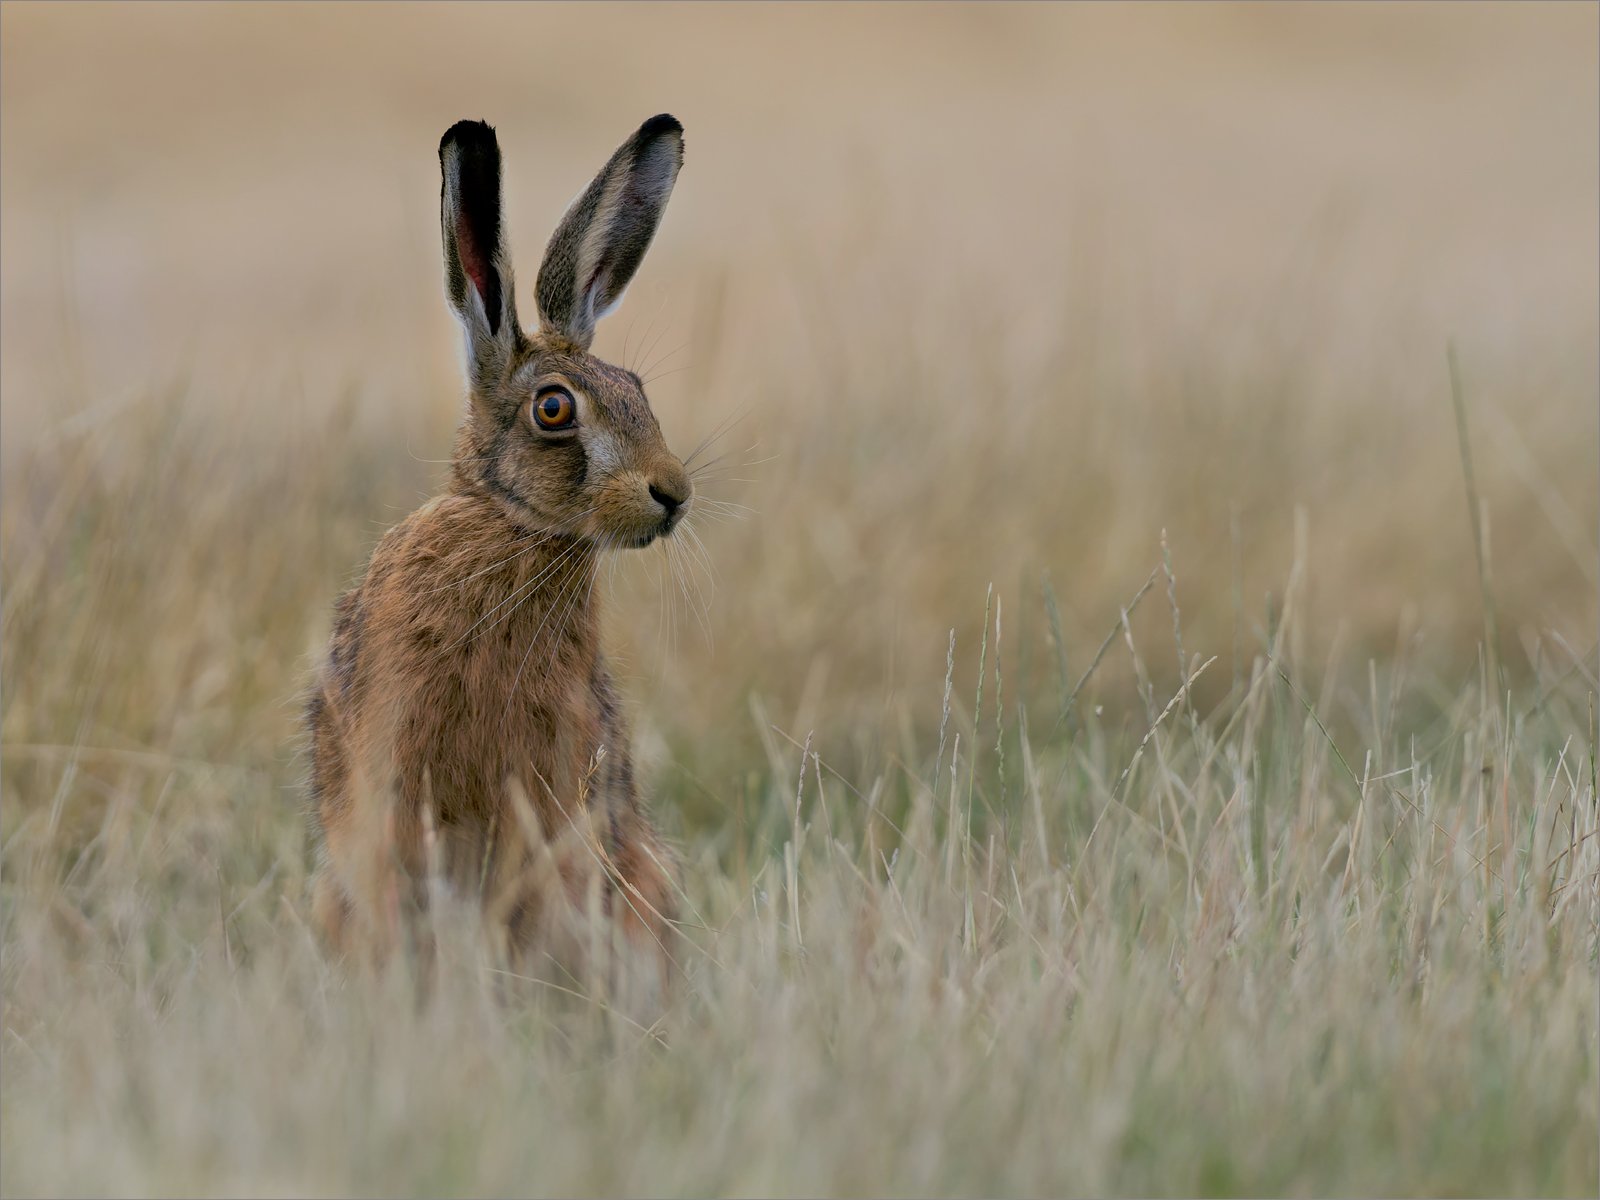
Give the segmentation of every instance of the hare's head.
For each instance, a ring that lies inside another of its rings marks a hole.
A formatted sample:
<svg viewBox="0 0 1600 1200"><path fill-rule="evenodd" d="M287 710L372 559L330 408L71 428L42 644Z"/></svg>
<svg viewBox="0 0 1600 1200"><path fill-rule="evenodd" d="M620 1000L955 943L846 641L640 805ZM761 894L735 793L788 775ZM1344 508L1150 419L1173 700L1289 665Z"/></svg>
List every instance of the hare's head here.
<svg viewBox="0 0 1600 1200"><path fill-rule="evenodd" d="M638 376L589 354L596 321L618 303L654 235L682 162L682 127L673 117L662 114L647 121L622 145L563 216L547 248L536 283L537 330L525 333L517 319L511 266L502 217L500 152L493 129L482 122L458 122L441 139L443 241L448 295L466 334L470 399L454 459L458 481L493 494L520 525L568 534L606 545L643 546L671 531L687 512L693 487L682 462L667 448Z"/></svg>

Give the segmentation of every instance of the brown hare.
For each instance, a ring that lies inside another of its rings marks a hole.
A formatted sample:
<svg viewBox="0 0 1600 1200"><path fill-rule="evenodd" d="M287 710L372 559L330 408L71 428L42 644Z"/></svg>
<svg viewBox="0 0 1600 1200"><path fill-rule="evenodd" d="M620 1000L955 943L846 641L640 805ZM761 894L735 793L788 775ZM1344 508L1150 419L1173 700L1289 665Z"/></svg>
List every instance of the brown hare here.
<svg viewBox="0 0 1600 1200"><path fill-rule="evenodd" d="M596 321L619 301L655 233L682 162L682 126L663 114L646 121L614 154L562 218L547 248L536 283L537 329L519 325L501 206L501 157L493 129L480 121L456 123L439 143L446 291L466 336L467 399L446 491L391 529L376 546L362 582L339 599L328 653L307 708L311 748L310 799L320 850L312 910L332 946L383 954L414 926L431 877L482 900L486 913L517 949L580 954L598 919L616 944L644 950L665 969L671 958L675 884L670 860L637 794L624 719L602 654L594 582L601 552L669 537L690 509L693 484L682 462L667 447L637 375L589 355Z"/></svg>

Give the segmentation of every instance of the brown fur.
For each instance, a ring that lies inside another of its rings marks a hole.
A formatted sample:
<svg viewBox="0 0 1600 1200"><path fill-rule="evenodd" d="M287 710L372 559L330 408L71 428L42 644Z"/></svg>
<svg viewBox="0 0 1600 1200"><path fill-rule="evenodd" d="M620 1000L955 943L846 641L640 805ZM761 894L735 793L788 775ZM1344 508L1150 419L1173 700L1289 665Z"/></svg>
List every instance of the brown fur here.
<svg viewBox="0 0 1600 1200"><path fill-rule="evenodd" d="M540 312L539 331L530 337L518 326L500 219L498 147L488 126L463 122L441 144L446 287L467 336L469 395L447 491L392 528L377 545L361 583L338 601L328 656L308 706L312 751L310 794L321 851L313 911L335 947L391 950L425 900L421 883L433 866L458 890L481 896L487 912L517 947L578 945L572 915L597 908L626 939L669 962L675 887L669 855L650 822L635 783L624 720L601 649L595 575L600 554L669 535L688 510L692 487L681 462L667 449L637 377L587 354L594 316L616 301L654 232L681 159L681 129L669 118L654 118L618 151L562 223L546 255L540 291L562 297L563 312ZM577 418L569 429L546 430L529 411L553 387L571 394Z"/></svg>

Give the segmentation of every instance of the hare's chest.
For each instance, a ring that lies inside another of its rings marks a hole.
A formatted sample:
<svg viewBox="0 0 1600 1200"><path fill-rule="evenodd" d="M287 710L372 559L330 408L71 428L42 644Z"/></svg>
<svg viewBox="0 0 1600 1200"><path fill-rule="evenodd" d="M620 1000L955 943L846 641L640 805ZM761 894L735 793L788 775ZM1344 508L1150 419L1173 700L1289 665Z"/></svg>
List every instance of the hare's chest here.
<svg viewBox="0 0 1600 1200"><path fill-rule="evenodd" d="M476 789L486 792L490 806L514 780L541 808L551 804L561 808L581 798L602 742L603 719L581 674L570 670L534 673L509 680L499 673L469 674L462 682L467 701L461 708L462 719L447 738L473 766Z"/></svg>

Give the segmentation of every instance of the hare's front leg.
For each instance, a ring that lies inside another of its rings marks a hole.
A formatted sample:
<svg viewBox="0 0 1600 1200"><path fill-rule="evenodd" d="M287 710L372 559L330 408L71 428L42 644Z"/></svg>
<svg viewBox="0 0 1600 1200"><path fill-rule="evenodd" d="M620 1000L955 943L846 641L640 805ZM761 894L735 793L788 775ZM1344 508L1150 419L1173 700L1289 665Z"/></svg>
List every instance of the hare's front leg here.
<svg viewBox="0 0 1600 1200"><path fill-rule="evenodd" d="M677 886L672 852L641 813L634 811L619 816L613 825L609 854L614 890L611 915L620 932L627 959L652 963L653 982L664 994L679 963L680 943L676 925L677 909Z"/></svg>
<svg viewBox="0 0 1600 1200"><path fill-rule="evenodd" d="M319 842L317 867L312 882L312 916L328 948L339 954L365 950L375 962L382 962L400 941L408 903L415 899L424 857L416 806L392 788L375 788L370 782L394 773L374 771L353 751L351 733L361 734L360 725L339 722L339 715L324 693L312 707L314 817Z"/></svg>
<svg viewBox="0 0 1600 1200"><path fill-rule="evenodd" d="M417 915L424 901L421 840L414 822L399 821L393 804L380 811L363 811L363 805L345 810L344 818L323 824L325 862L318 869L312 883L312 914L329 948L340 955L363 950L376 963L384 962L406 934L406 922Z"/></svg>

